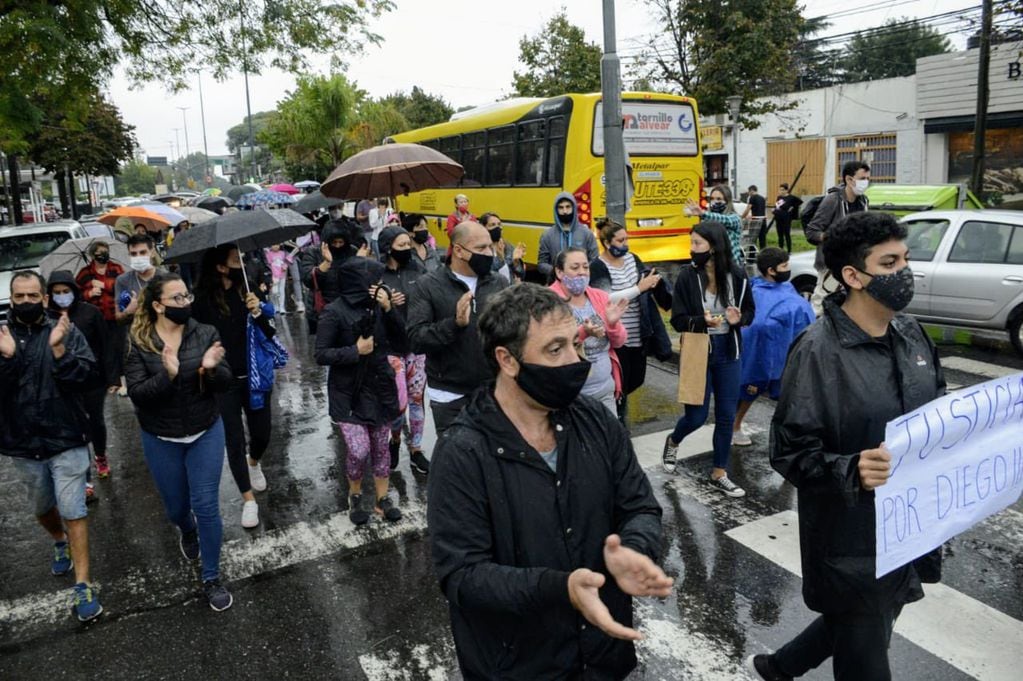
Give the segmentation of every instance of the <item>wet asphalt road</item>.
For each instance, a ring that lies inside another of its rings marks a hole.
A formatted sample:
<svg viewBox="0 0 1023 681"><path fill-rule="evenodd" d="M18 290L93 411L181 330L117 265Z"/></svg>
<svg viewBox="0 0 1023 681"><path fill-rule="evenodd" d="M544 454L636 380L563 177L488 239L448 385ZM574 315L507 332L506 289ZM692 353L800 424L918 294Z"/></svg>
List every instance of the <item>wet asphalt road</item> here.
<svg viewBox="0 0 1023 681"><path fill-rule="evenodd" d="M50 541L29 516L8 460L0 459L0 679L458 679L445 604L433 578L425 527L425 479L410 473L405 454L392 480L406 517L394 526L375 520L359 531L349 525L341 444L326 418L324 371L312 362L303 323L291 316L281 325L282 339L292 352L292 363L278 376L273 441L263 463L271 489L257 495L263 524L249 532L239 526L241 499L225 464L220 502L225 520L224 574L236 602L226 613L212 613L199 595L197 571L179 556L176 531L167 523L141 454L137 424L127 399L108 399L113 477L96 483L100 500L90 511L92 574L101 586L105 615L87 628L76 624L67 613L71 578L53 578L48 571ZM744 656L783 644L812 619L800 596L800 578L730 534L795 508L795 491L768 466L765 445L772 404L756 402L748 418L755 446L733 450L732 478L748 490L746 499L729 500L705 486L710 464L709 446L690 445L676 475L664 475L649 452L641 458L664 510L665 568L676 580L675 595L662 601L637 601L637 621L647 635L633 679L748 679L740 669ZM1023 623L1023 504L1018 504L948 543L943 581L983 616L1006 625L997 631L1013 635ZM893 678L948 680L1001 678L975 664L962 672L962 656L911 632L892 637ZM651 363L646 385L632 397L633 441L648 445L674 424L676 379L670 366ZM1021 371L1023 362L1004 348L943 347L943 355ZM984 375L950 369L949 381L966 386L986 379ZM965 610L933 624L939 630L970 620ZM831 679L827 665L804 678ZM1023 662L1019 640L1006 654ZM427 452L433 439L428 417Z"/></svg>

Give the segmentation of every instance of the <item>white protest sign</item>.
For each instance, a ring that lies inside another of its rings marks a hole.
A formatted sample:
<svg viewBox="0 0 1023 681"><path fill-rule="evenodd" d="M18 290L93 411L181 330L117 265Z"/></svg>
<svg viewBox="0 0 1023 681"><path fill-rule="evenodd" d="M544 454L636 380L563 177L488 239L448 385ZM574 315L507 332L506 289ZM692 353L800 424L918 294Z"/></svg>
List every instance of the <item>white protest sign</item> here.
<svg viewBox="0 0 1023 681"><path fill-rule="evenodd" d="M944 542L1018 500L1023 489L1023 373L1019 373L948 394L886 424L885 444L892 455L892 474L887 483L875 490L876 534L876 577L882 576L939 546Z"/></svg>

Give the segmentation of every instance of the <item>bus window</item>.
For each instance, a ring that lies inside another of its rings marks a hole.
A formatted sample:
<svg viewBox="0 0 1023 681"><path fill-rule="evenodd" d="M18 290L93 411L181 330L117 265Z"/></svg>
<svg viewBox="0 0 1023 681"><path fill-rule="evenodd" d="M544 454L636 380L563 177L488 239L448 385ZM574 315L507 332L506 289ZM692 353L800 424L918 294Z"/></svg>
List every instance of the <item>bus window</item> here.
<svg viewBox="0 0 1023 681"><path fill-rule="evenodd" d="M564 153L566 129L566 120L562 115L548 119L548 137L544 185L562 186Z"/></svg>
<svg viewBox="0 0 1023 681"><path fill-rule="evenodd" d="M489 186L496 185L510 185L512 180L515 142L515 125L511 125L488 130L488 153L485 184Z"/></svg>
<svg viewBox="0 0 1023 681"><path fill-rule="evenodd" d="M462 164L465 172L462 182L463 186L482 186L484 177L484 164L486 153L485 132L468 133L463 136Z"/></svg>
<svg viewBox="0 0 1023 681"><path fill-rule="evenodd" d="M456 135L457 136L446 137L439 140L439 151L440 151L457 162L461 163L461 137Z"/></svg>
<svg viewBox="0 0 1023 681"><path fill-rule="evenodd" d="M518 125L518 141L516 147L516 161L515 184L522 186L537 186L541 184L543 179L544 129L544 120L540 120Z"/></svg>

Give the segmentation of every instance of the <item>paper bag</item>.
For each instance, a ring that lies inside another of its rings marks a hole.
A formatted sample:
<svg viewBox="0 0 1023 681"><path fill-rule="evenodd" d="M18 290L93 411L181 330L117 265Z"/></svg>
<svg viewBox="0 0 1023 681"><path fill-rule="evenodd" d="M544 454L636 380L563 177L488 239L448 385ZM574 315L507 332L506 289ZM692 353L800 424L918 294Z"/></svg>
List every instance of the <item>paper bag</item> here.
<svg viewBox="0 0 1023 681"><path fill-rule="evenodd" d="M705 397L709 350L709 335L705 333L686 333L681 334L679 377L677 399L679 403L691 405L703 405Z"/></svg>

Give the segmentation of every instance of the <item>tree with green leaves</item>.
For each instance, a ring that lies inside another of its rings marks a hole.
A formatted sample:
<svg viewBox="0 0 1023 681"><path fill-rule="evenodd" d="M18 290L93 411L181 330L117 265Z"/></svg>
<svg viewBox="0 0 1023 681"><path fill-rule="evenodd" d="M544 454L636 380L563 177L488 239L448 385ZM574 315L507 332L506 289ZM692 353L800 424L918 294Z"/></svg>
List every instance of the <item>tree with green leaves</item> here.
<svg viewBox="0 0 1023 681"><path fill-rule="evenodd" d="M803 91L826 87L842 82L842 71L840 67L839 50L827 49L821 39L815 37L830 28L832 24L824 16L805 19L799 31L799 38L792 51L794 67L792 90Z"/></svg>
<svg viewBox="0 0 1023 681"><path fill-rule="evenodd" d="M586 41L584 30L568 21L564 6L561 11L550 20L541 31L532 37L524 36L519 43L520 52L519 59L526 70L514 72L512 86L514 95L529 97L550 97L572 92L599 92L601 87L600 63L602 52L598 44Z"/></svg>
<svg viewBox="0 0 1023 681"><path fill-rule="evenodd" d="M249 141L249 117L245 116L241 123L235 125L228 129L226 143L229 151L233 154L238 154L242 149L247 148ZM252 115L252 127L254 142L258 140L269 124L278 114L277 110L258 112Z"/></svg>
<svg viewBox="0 0 1023 681"><path fill-rule="evenodd" d="M842 56L846 82L856 82L915 75L916 59L949 52L951 45L947 37L937 30L915 19L888 19L882 27L859 32L851 39Z"/></svg>
<svg viewBox="0 0 1023 681"><path fill-rule="evenodd" d="M742 120L744 125L755 126L757 116L793 107L796 103L781 104L773 101L754 101L759 98L788 92L796 71L791 48L798 41L803 21L797 0L645 0L655 23L662 29L639 54L632 69L634 77L645 77L653 84L697 99L702 114L727 112L726 97L742 96Z"/></svg>
<svg viewBox="0 0 1023 681"><path fill-rule="evenodd" d="M448 121L454 112L452 108L442 97L429 94L417 86L413 86L411 93L397 92L380 99L380 103L390 105L400 113L408 123L410 129L416 129Z"/></svg>
<svg viewBox="0 0 1023 681"><path fill-rule="evenodd" d="M139 160L133 160L121 166L119 173L115 177L115 187L117 194L121 196L140 195L154 192L157 181L157 169Z"/></svg>
<svg viewBox="0 0 1023 681"><path fill-rule="evenodd" d="M27 156L34 162L55 175L60 189L61 206L71 206L67 196L67 177L84 174L96 176L117 174L122 162L131 159L137 144L133 127L124 122L117 107L104 99L97 91L76 102L73 113L69 113L60 98L36 103L43 114L38 130L27 149Z"/></svg>
<svg viewBox="0 0 1023 681"><path fill-rule="evenodd" d="M352 127L356 120L357 106L364 95L342 74L327 76L308 76L300 78L294 91L278 104L277 115L267 125L259 139L266 143L272 153L282 159L290 174L294 176L324 177L357 149L351 138Z"/></svg>
<svg viewBox="0 0 1023 681"><path fill-rule="evenodd" d="M358 105L357 115L350 128L348 136L354 151L358 151L382 144L384 139L388 136L414 128L396 106L387 101L365 100Z"/></svg>

